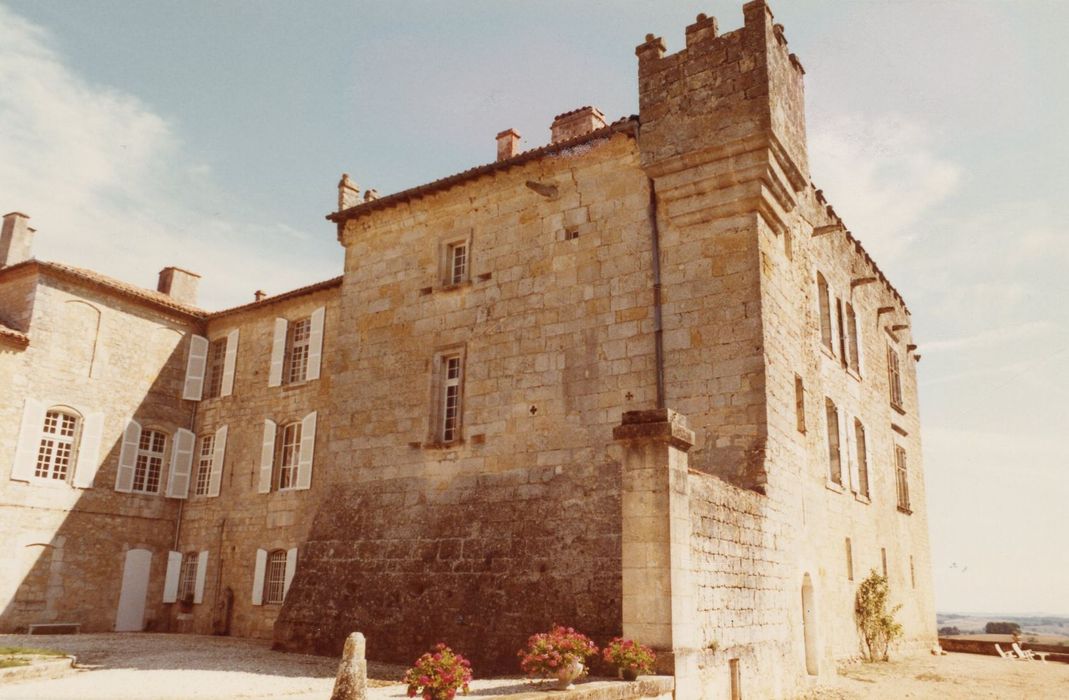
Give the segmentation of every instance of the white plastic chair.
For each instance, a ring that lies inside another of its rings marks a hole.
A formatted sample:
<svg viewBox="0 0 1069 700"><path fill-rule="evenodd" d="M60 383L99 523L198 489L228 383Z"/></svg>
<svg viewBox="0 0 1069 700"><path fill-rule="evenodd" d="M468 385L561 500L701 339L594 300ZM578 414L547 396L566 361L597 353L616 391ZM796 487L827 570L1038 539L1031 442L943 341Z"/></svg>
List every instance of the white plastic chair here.
<svg viewBox="0 0 1069 700"><path fill-rule="evenodd" d="M1006 659L1016 659L1017 657L1011 652L1007 652L1002 649L998 643L995 643L994 646L997 652L1001 658Z"/></svg>
<svg viewBox="0 0 1069 700"><path fill-rule="evenodd" d="M1022 650L1017 642L1013 642L1011 645L1013 650L1018 656L1020 658L1026 660L1035 660L1036 658L1035 654L1030 650Z"/></svg>

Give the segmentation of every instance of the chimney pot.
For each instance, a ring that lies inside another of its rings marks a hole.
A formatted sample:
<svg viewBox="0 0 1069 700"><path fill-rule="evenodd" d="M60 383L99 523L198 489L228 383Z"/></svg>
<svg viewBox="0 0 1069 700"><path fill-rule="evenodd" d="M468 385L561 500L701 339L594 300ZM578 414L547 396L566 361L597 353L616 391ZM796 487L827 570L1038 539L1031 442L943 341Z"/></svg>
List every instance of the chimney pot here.
<svg viewBox="0 0 1069 700"><path fill-rule="evenodd" d="M262 301L267 295L265 291L261 290L256 290L254 293L254 298L256 302Z"/></svg>
<svg viewBox="0 0 1069 700"><path fill-rule="evenodd" d="M519 153L519 144L521 137L520 133L511 128L497 134L496 138L497 148L497 161L502 161L513 157Z"/></svg>
<svg viewBox="0 0 1069 700"><path fill-rule="evenodd" d="M29 216L20 212L12 212L3 216L2 228L0 228L0 268L11 266L32 258L32 242L35 229L28 226Z"/></svg>
<svg viewBox="0 0 1069 700"><path fill-rule="evenodd" d="M190 305L196 305L197 289L200 277L198 274L172 266L162 269L159 274L157 291L166 294L179 303Z"/></svg>
<svg viewBox="0 0 1069 700"><path fill-rule="evenodd" d="M360 201L359 185L352 181L348 173L343 173L338 184L338 211L342 211L358 205Z"/></svg>
<svg viewBox="0 0 1069 700"><path fill-rule="evenodd" d="M603 113L595 107L585 106L556 116L551 126L551 143L557 143L582 136L604 127L606 123Z"/></svg>

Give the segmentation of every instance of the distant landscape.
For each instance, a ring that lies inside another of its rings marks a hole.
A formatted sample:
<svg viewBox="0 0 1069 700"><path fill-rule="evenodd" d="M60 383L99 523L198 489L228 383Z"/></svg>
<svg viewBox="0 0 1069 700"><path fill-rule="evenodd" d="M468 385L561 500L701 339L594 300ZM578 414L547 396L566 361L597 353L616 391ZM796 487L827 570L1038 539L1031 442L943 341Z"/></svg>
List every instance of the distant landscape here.
<svg viewBox="0 0 1069 700"><path fill-rule="evenodd" d="M1010 632L1003 623L1019 627L1022 638L1029 642L1047 644L1069 644L1069 617L1047 615L1025 616L1015 615L939 612L936 617L940 636L1006 634Z"/></svg>

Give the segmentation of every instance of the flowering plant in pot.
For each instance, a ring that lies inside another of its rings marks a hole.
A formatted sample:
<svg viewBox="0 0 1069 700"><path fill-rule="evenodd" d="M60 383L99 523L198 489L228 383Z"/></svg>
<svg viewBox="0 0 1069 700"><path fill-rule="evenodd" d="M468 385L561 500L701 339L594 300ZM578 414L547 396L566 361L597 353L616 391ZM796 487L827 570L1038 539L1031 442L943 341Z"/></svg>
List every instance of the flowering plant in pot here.
<svg viewBox="0 0 1069 700"><path fill-rule="evenodd" d="M588 658L598 655L598 648L590 639L572 628L554 624L551 631L532 635L529 639L526 647L518 652L521 659L521 668L528 677L557 678L561 689L570 687L572 682L586 673L585 663Z"/></svg>
<svg viewBox="0 0 1069 700"><path fill-rule="evenodd" d="M407 693L409 697L419 696L424 700L452 700L459 689L465 696L469 690L469 684L472 678L470 662L443 643L438 643L432 652L424 653L406 673L403 680L408 686Z"/></svg>
<svg viewBox="0 0 1069 700"><path fill-rule="evenodd" d="M606 663L616 666L624 679L633 680L639 675L652 673L655 659L655 654L652 649L633 640L616 637L604 648L603 657Z"/></svg>

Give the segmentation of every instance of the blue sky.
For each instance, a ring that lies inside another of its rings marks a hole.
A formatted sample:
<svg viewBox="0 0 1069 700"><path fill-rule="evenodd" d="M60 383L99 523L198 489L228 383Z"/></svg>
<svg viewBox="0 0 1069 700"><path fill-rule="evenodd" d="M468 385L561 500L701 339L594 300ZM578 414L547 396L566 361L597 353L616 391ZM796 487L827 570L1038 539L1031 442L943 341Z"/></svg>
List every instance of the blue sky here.
<svg viewBox="0 0 1069 700"><path fill-rule="evenodd" d="M159 268L174 263L203 273L202 302L211 309L248 301L256 288L275 293L340 273L341 250L324 215L335 206L337 178L345 170L362 186L388 193L493 160L495 133L514 126L530 148L545 143L553 114L594 103L612 118L637 112L635 47L648 31L664 37L670 52L682 47L685 28L699 11L717 16L724 32L741 25L741 2L230 2L0 1L0 209L25 211L38 229L37 256L89 267L150 287ZM781 2L772 7L805 67L812 176L909 303L920 350L921 409L937 602L940 610L1069 613L1069 549L1055 544L1069 498L1069 467L1063 442L1069 432L1069 239L1060 209L1069 188L1068 88L1067 3L970 1Z"/></svg>

